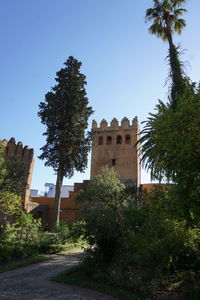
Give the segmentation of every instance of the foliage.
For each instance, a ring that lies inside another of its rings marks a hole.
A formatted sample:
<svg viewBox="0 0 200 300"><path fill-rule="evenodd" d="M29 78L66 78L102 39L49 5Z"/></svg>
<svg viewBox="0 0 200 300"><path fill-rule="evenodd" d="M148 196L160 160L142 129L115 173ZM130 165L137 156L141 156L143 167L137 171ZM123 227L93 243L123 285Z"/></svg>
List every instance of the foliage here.
<svg viewBox="0 0 200 300"><path fill-rule="evenodd" d="M125 187L118 178L116 172L112 169L106 167L101 169L99 174L91 179L87 186L86 190L82 191L76 199L82 203L84 220L83 229L83 236L90 246L94 246L95 252L99 248L104 261L110 261L115 251L119 246L122 235L122 232L119 225L123 218L121 211L127 204L128 199L131 198L125 191ZM94 250L87 250L91 253Z"/></svg>
<svg viewBox="0 0 200 300"><path fill-rule="evenodd" d="M61 223L55 225L50 234L52 237L52 243L56 244L60 244L64 245L68 243L70 243L74 244L79 243L82 239L82 234L83 221L77 221L71 224L67 224L63 222L59 222Z"/></svg>
<svg viewBox="0 0 200 300"><path fill-rule="evenodd" d="M174 33L176 33L180 34L182 30L186 25L185 20L181 18L178 17L184 14L187 10L179 7L186 1L184 0L175 1L173 0L153 0L154 7L152 8L147 9L146 14L146 20L148 21L152 21L153 19L153 23L149 28L149 32L156 35L164 40L168 40L170 35Z"/></svg>
<svg viewBox="0 0 200 300"><path fill-rule="evenodd" d="M164 187L160 185L149 195L144 196L149 197L150 203L145 205L137 205L132 201L132 197L128 198L125 197L125 188L116 189L116 184L119 183L115 173L111 170L107 169L103 169L99 175L93 178L87 187L86 191L81 193L80 198L84 207L83 217L84 221L82 231L84 237L90 246L85 252L82 264L82 271L94 281L127 290L137 295L143 297L162 286L170 274L174 274L177 270L189 270L199 265L200 233L198 227L190 227L184 219L178 218L176 210L177 206L172 200L175 195L175 187L171 185ZM120 217L116 208L116 204L120 213Z"/></svg>
<svg viewBox="0 0 200 300"><path fill-rule="evenodd" d="M160 180L164 177L168 180L175 182L177 182L177 177L180 173L185 174L196 172L198 168L196 164L199 154L198 150L199 146L198 132L200 119L199 115L200 105L200 91L198 86L196 90L190 86L187 90L183 91L183 94L178 96L181 100L175 112L167 105L160 101L156 108L156 113L150 113L148 120L143 122L145 125L141 133L142 137L140 140L141 146L142 160L144 165L151 173L152 179L156 179ZM196 149L196 153L192 150Z"/></svg>
<svg viewBox="0 0 200 300"><path fill-rule="evenodd" d="M89 204L87 205L91 207L91 209L96 209L96 205L100 206L102 208L109 208L117 210L122 204L124 200L122 195L125 190L125 187L123 183L121 183L114 169L112 168L105 167L103 168L102 168L98 175L92 178L89 183L85 191L82 191L79 195L77 199L77 200Z"/></svg>
<svg viewBox="0 0 200 300"><path fill-rule="evenodd" d="M171 92L171 98L170 100L171 106L175 111L177 104L177 100L178 100L176 96L181 94L188 79L184 78L183 74L182 65L179 58L179 53L178 48L174 45L173 41L172 36L175 32L180 34L182 30L186 25L185 20L179 17L187 10L180 7L186 0L176 0L178 1L170 0L153 0L154 7L147 9L146 14L146 21L153 21L153 24L149 28L149 32L156 35L164 40L167 40L169 44L169 53L168 57L170 66L170 77L172 81Z"/></svg>
<svg viewBox="0 0 200 300"><path fill-rule="evenodd" d="M200 152L199 126L200 120L200 93L199 86L188 84L187 86L181 95L177 96L179 104L177 106L176 111L172 110L169 106L161 102L156 107L156 113L150 115L147 121L144 122L145 124L140 141L141 145L142 160L145 167L151 172L152 179L165 180L176 183L175 189L171 199L176 200L176 204L180 207L182 206L183 218L190 220L193 214L194 221L198 221L198 217L200 212L199 199L200 194L199 185L200 184L199 179L200 170L198 160L199 162Z"/></svg>
<svg viewBox="0 0 200 300"><path fill-rule="evenodd" d="M20 213L22 208L22 204L21 197L13 193L6 191L0 191L0 211L3 215L4 216L4 220L6 223L10 216L16 215Z"/></svg>
<svg viewBox="0 0 200 300"><path fill-rule="evenodd" d="M24 187L25 183L26 171L23 163L15 158L16 157L11 156L5 160L5 148L0 140L0 210L5 223L7 222L11 216L15 215L20 213L22 206L21 193Z"/></svg>
<svg viewBox="0 0 200 300"><path fill-rule="evenodd" d="M45 261L50 259L50 257L46 255L36 255L34 256L26 257L22 259L23 258L17 259L17 258L8 262L4 261L1 265L0 263L0 272L3 272L14 269L21 267L27 266L28 265Z"/></svg>
<svg viewBox="0 0 200 300"><path fill-rule="evenodd" d="M14 156L10 156L5 162L5 169L4 173L3 180L1 183L1 185L0 189L5 191L9 191L18 195L21 194L25 187L26 181L27 171L23 163L15 158Z"/></svg>
<svg viewBox="0 0 200 300"><path fill-rule="evenodd" d="M13 156L11 156L5 160L5 148L0 141L0 191L5 191L17 194L19 195L22 192L23 186L25 183L26 172L24 164Z"/></svg>
<svg viewBox="0 0 200 300"><path fill-rule="evenodd" d="M199 229L187 227L184 221L179 221L167 218L160 209L154 207L154 205L146 205L139 209L128 210L124 215L123 224L114 222L109 223L109 219L104 219L105 223L101 222L101 228L99 224L99 219L90 220L91 224L90 231L86 231L86 237L88 234L90 244L93 245L92 232L99 243L86 251L83 263L84 272L91 275L93 279L128 290L138 295L147 295L164 284L167 277L174 273L177 269L184 270L188 270L195 267L196 262L198 264L200 237ZM101 241L100 236L105 243L100 244ZM106 251L107 247L111 247L110 251ZM94 229L92 230L92 220Z"/></svg>
<svg viewBox="0 0 200 300"><path fill-rule="evenodd" d="M61 223L56 224L53 229L51 233L52 235L54 244L62 244L67 243L65 242L69 239L70 233L70 232L68 224L60 222Z"/></svg>
<svg viewBox="0 0 200 300"><path fill-rule="evenodd" d="M5 171L5 148L2 143L1 141L0 143L0 185L1 185L4 179L6 169Z"/></svg>
<svg viewBox="0 0 200 300"><path fill-rule="evenodd" d="M41 240L41 224L39 220L35 220L31 215L28 215L22 212L22 214L16 218L15 223L11 224L7 224L1 228L1 240L0 244L1 262L10 261L13 257L20 258L24 258L29 256L33 256L38 254L38 250Z"/></svg>
<svg viewBox="0 0 200 300"><path fill-rule="evenodd" d="M55 281L70 285L78 286L91 289L96 290L102 293L110 295L117 298L117 299L132 300L144 300L144 298L134 294L128 291L121 288L115 287L109 285L109 282L98 281L93 278L92 279L90 275L87 276L82 268L82 265L78 264L80 265L71 268L65 271L60 273L55 277L52 279L55 280Z"/></svg>
<svg viewBox="0 0 200 300"><path fill-rule="evenodd" d="M33 244L38 242L40 238L41 224L40 220L37 220L32 217L32 215L26 214L23 211L22 214L16 218L15 224L14 222L11 226L11 224L5 224L7 225L3 228L2 239L6 244L15 244L19 245L20 244L33 243Z"/></svg>
<svg viewBox="0 0 200 300"><path fill-rule="evenodd" d="M8 223L0 228L0 263L5 263L17 258L22 259L26 258L30 256L36 256L40 253L57 253L64 250L70 250L83 245L83 241L82 237L78 233L77 228L79 228L80 224L76 224L70 225L62 223L57 225L57 227L51 232L43 231L40 220L35 219L30 215L23 213L17 217L15 222L12 224Z"/></svg>
<svg viewBox="0 0 200 300"><path fill-rule="evenodd" d="M56 75L57 75L55 79L57 83L52 89L52 90L45 95L45 101L40 103L38 115L41 119L42 124L46 125L47 129L44 135L46 138L46 144L41 148L42 152L39 158L46 160L45 165L53 167L54 170L57 174L56 192L55 201L55 210L54 223L59 222L60 198L60 194L63 178L64 176L70 178L73 174L75 170L83 172L87 165L87 155L91 145L91 131L84 135L88 125L88 119L93 112L91 107L88 106L88 99L86 96L85 84L86 86L86 77L80 72L81 62L70 56L64 64L66 68L62 68Z"/></svg>
<svg viewBox="0 0 200 300"><path fill-rule="evenodd" d="M186 274L185 278L184 276L185 284L183 291L183 299L188 299L195 300L200 298L200 276L199 272L193 273L195 272L191 272L188 274Z"/></svg>

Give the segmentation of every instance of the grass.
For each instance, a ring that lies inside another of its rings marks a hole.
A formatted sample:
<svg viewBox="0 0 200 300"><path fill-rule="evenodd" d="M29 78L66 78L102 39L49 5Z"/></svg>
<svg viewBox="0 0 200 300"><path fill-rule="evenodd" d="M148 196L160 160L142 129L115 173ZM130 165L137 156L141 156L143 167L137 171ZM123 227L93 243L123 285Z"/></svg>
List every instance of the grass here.
<svg viewBox="0 0 200 300"><path fill-rule="evenodd" d="M66 245L65 245L63 250L57 251L56 250L57 245L54 245L55 247L45 254L39 254L35 256L31 256L24 258L13 258L9 261L5 263L0 263L0 272L3 272L17 268L40 262L47 260L51 258L48 254L65 255L69 254L71 252L75 251L80 250L87 246L85 242L81 241L80 242L74 243L70 243Z"/></svg>
<svg viewBox="0 0 200 300"><path fill-rule="evenodd" d="M36 255L38 256L29 257L19 260L13 260L5 264L0 264L0 272L3 272L17 268L26 266L32 264L48 260L50 257L46 255Z"/></svg>
<svg viewBox="0 0 200 300"><path fill-rule="evenodd" d="M57 275L53 280L59 282L66 284L87 288L98 291L103 293L108 294L123 300L149 300L151 299L164 300L178 299L183 300L200 300L200 271L192 280L188 280L188 282L180 282L178 281L172 285L164 287L163 290L157 291L154 292L154 296L145 297L141 295L134 294L127 290L107 285L105 282L96 281L92 278L86 275L82 269L80 265L76 266Z"/></svg>
<svg viewBox="0 0 200 300"><path fill-rule="evenodd" d="M111 295L118 298L118 299L129 300L143 300L145 299L128 291L118 288L110 286L102 282L99 282L95 281L91 278L86 276L84 272L82 271L81 266L82 265L78 265L57 275L57 276L53 278L53 280L59 282L67 284L72 285L78 286L91 289L94 290ZM144 300L148 300L147 298Z"/></svg>
<svg viewBox="0 0 200 300"><path fill-rule="evenodd" d="M70 243L66 245L65 249L60 251L57 253L55 254L65 255L69 254L71 252L81 250L85 248L87 248L88 244L85 242L81 241L81 242L74 243Z"/></svg>

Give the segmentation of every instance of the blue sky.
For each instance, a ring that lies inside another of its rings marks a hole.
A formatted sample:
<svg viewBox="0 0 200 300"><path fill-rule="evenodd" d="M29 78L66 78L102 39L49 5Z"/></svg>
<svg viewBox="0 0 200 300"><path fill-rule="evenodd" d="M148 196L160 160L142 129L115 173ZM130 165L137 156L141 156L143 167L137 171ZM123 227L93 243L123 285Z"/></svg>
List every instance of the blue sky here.
<svg viewBox="0 0 200 300"><path fill-rule="evenodd" d="M53 169L44 167L44 162L37 158L45 141L42 135L45 129L37 116L39 102L44 100L44 96L55 83L54 79L56 73L63 65L68 56L72 55L83 63L82 71L87 77L87 91L90 104L95 111L90 121L95 118L99 122L104 118L110 121L115 116L119 121L125 116L131 119L137 115L140 122L144 121L153 110L158 98L166 100L167 87L165 83L168 72L168 67L165 58L167 54L167 44L148 33L148 24L144 23L145 10L153 5L151 0L32 0L0 0L0 37L1 41L0 54L0 96L1 106L0 129L0 139L14 137L35 150L35 164L32 184L32 188L43 189L45 182L55 182L56 178ZM187 26L180 36L174 36L175 43L181 42L182 48L186 49L182 58L186 63L186 71L193 81L200 81L200 37L199 33L200 23L200 1L188 0L186 5L188 12L185 16ZM64 184L72 184L89 178L90 168L90 163L84 175L76 172L73 178L64 180ZM143 171L142 182L149 182L148 175Z"/></svg>

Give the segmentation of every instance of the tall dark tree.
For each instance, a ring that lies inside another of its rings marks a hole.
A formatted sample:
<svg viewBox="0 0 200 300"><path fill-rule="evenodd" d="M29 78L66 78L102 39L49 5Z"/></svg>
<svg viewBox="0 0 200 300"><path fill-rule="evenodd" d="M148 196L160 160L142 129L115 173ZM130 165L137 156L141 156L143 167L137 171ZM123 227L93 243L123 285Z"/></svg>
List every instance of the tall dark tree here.
<svg viewBox="0 0 200 300"><path fill-rule="evenodd" d="M169 52L170 72L170 76L172 80L171 97L172 105L174 109L176 105L176 98L177 94L181 94L182 90L183 90L185 81L183 77L183 74L180 60L179 59L179 53L176 47L173 42L173 34L176 33L180 34L182 30L186 25L185 20L179 17L187 10L180 6L187 0L153 0L154 7L147 9L146 14L146 21L153 21L153 24L149 28L149 32L156 35L160 38L169 43Z"/></svg>
<svg viewBox="0 0 200 300"><path fill-rule="evenodd" d="M55 201L54 225L59 222L60 204L60 199L61 189L64 177L69 178L73 176L75 170L82 172L86 169L87 163L88 152L91 146L92 133L90 131L86 132L88 125L88 119L93 112L91 107L88 106L88 99L86 95L85 84L86 86L86 77L80 71L81 63L71 55L64 64L66 66L56 73L56 77L55 79L57 83L45 96L45 101L40 103L38 115L41 119L41 121L47 128L46 132L42 135L46 136L46 144L41 148L42 153L38 158L46 160L45 165L53 167L53 168L57 175Z"/></svg>

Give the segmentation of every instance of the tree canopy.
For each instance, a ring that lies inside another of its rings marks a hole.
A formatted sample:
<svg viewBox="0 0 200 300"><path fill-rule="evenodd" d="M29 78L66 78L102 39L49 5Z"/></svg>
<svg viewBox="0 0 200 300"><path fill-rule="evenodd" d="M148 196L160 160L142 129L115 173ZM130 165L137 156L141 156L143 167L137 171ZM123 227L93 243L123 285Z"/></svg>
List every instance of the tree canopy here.
<svg viewBox="0 0 200 300"><path fill-rule="evenodd" d="M41 148L42 154L38 157L45 160L45 166L51 166L57 174L55 205L55 222L59 222L60 193L63 181L63 177L72 177L75 170L78 171L83 172L87 165L87 156L91 146L91 140L92 136L90 131L86 132L88 125L88 119L93 112L91 107L87 105L89 102L87 97L85 88L86 82L86 77L80 72L81 62L71 56L70 56L64 64L66 66L56 73L56 77L55 79L57 83L45 96L45 100L40 103L38 115L41 119L42 124L46 125L46 130L44 134L46 138L46 144Z"/></svg>
<svg viewBox="0 0 200 300"><path fill-rule="evenodd" d="M146 14L146 20L149 21L153 21L153 23L149 28L149 32L156 35L160 38L164 40L169 42L169 45L172 41L172 36L175 32L176 33L180 34L182 30L186 25L186 23L184 19L178 17L183 15L187 10L183 8L179 7L183 4L184 4L185 0L153 0L154 7L152 8L147 9Z"/></svg>
<svg viewBox="0 0 200 300"><path fill-rule="evenodd" d="M185 0L153 0L154 7L146 10L146 21L152 21L153 23L149 28L149 33L154 34L163 40L168 41L169 45L169 56L170 72L169 74L172 81L171 90L171 97L170 101L173 109L176 109L177 101L176 96L181 93L185 86L186 79L183 75L182 64L180 61L178 48L174 45L173 40L173 34L176 33L180 34L182 30L186 25L185 20L179 17L183 15L187 10L180 6L185 3Z"/></svg>

